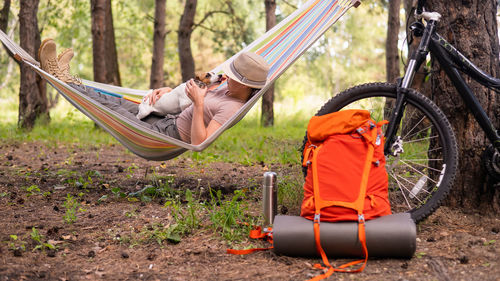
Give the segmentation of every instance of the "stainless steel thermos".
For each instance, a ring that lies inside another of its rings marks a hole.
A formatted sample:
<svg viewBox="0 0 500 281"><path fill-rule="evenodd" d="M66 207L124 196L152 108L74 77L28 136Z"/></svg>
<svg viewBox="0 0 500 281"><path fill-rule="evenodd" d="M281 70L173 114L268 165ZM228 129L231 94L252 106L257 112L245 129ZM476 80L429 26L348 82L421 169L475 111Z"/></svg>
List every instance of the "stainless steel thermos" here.
<svg viewBox="0 0 500 281"><path fill-rule="evenodd" d="M277 213L277 176L275 172L265 172L263 178L263 210L264 222L266 226L272 224Z"/></svg>

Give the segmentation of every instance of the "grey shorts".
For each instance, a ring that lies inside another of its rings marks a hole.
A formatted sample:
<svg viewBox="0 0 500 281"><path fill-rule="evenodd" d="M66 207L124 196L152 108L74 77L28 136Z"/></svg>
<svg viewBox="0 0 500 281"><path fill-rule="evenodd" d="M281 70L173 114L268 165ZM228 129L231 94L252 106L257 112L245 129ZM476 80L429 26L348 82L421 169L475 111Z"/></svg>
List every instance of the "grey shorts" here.
<svg viewBox="0 0 500 281"><path fill-rule="evenodd" d="M175 138L181 140L177 127L176 122L178 115L172 115L168 114L167 116L163 117L156 116L152 114L141 120L139 120L136 116L138 112L138 104L131 102L127 100L109 95L103 94L90 87L82 86L84 85L68 84L89 97L123 116L133 123L140 124L153 130Z"/></svg>

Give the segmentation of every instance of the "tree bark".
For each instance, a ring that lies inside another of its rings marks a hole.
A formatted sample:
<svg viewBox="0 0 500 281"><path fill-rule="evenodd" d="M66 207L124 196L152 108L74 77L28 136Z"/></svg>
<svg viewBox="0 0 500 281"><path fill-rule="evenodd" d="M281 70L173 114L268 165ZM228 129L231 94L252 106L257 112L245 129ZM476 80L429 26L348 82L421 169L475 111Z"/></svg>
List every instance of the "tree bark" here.
<svg viewBox="0 0 500 281"><path fill-rule="evenodd" d="M11 2L10 0L4 0L4 4L3 6L1 11L0 9L0 30L7 34L8 23L9 19L9 14L10 10ZM4 48L10 57L20 66L20 63L16 60L10 50L4 46Z"/></svg>
<svg viewBox="0 0 500 281"><path fill-rule="evenodd" d="M389 6L388 23L386 43L386 73L387 81L393 83L396 79L400 77L399 57L398 44L398 39L400 24L400 19L399 14L400 12L401 0L389 0Z"/></svg>
<svg viewBox="0 0 500 281"><path fill-rule="evenodd" d="M262 107L261 124L265 127L269 127L274 125L274 112L273 108L274 100L274 85L272 85L262 97ZM276 0L265 0L266 20L266 30L270 30L272 28L276 25Z"/></svg>
<svg viewBox="0 0 500 281"><path fill-rule="evenodd" d="M4 4L2 8L2 10L0 10L0 30L1 30L6 33L7 28L8 24L8 20L11 2L10 0L4 0Z"/></svg>
<svg viewBox="0 0 500 281"><path fill-rule="evenodd" d="M21 64L21 71L19 99L19 107L18 126L27 129L32 129L37 119L41 117L48 121L50 118L48 110L48 102L46 92L46 84L30 67L25 64ZM19 17L20 27L20 46L38 61L38 49L41 43L39 30L38 29L37 15L39 0L20 0L20 7Z"/></svg>
<svg viewBox="0 0 500 281"><path fill-rule="evenodd" d="M150 88L152 89L159 88L164 86L164 72L163 68L164 62L164 52L166 31L165 27L166 5L166 0L155 0L155 19L154 23L153 52L151 69L150 80Z"/></svg>
<svg viewBox="0 0 500 281"><path fill-rule="evenodd" d="M488 186L485 179L486 175L481 166L481 153L489 142L472 115L458 95L454 87L437 63L433 63L431 81L434 100L449 118L457 137L460 158L459 163L460 168L447 203L453 207L461 207L483 211L500 211L500 189ZM497 9L497 0L456 0L452 1L430 0L427 3L427 10L439 12L443 16L439 25L438 32L476 65L493 76L498 78L499 72L499 46L496 13ZM483 107L487 112L497 129L500 125L500 98L497 93L482 86L468 77L463 75Z"/></svg>
<svg viewBox="0 0 500 281"><path fill-rule="evenodd" d="M195 66L191 48L191 35L193 31L194 19L196 12L197 0L186 0L183 14L180 20L178 32L178 45L180 62L181 68L182 80L185 81L194 77L195 71Z"/></svg>
<svg viewBox="0 0 500 281"><path fill-rule="evenodd" d="M93 45L93 63L94 81L116 85L121 85L121 81L119 71L117 54L111 6L111 0L91 0L92 39Z"/></svg>

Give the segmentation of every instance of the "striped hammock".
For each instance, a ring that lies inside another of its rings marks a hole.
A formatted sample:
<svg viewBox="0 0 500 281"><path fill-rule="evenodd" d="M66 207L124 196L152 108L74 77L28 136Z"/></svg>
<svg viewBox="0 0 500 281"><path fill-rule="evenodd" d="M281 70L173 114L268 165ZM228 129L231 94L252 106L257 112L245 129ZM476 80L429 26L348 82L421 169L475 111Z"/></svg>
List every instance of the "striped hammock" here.
<svg viewBox="0 0 500 281"><path fill-rule="evenodd" d="M232 57L228 61L232 60L242 52L251 51L263 56L270 65L267 84L260 90L220 128L199 145L193 145L157 132L130 120L102 105L42 70L39 63L4 33L0 31L0 40L13 54L16 59L29 65L42 77L46 80L74 106L100 126L136 155L149 160L167 160L175 157L187 150L202 151L212 143L219 135L242 119L246 114L279 76L295 61L331 26L353 6L358 7L360 0L310 0L261 37ZM83 84L103 93L127 99L138 103L148 90L137 90L84 80ZM220 66L212 70L216 73L221 72Z"/></svg>

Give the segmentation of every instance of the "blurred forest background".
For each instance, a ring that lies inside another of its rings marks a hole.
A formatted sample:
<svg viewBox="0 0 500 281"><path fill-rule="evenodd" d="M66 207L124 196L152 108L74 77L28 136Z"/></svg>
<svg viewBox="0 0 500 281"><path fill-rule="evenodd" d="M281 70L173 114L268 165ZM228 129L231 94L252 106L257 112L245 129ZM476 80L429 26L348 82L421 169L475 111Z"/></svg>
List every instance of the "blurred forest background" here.
<svg viewBox="0 0 500 281"><path fill-rule="evenodd" d="M388 0L367 0L357 9L352 9L285 73L275 84L274 112L277 117L299 114L311 117L325 101L341 90L361 82L386 80L385 71L385 46L387 26ZM195 71L209 70L221 63L267 31L265 0L235 0L231 1L205 0L197 3L191 42ZM111 1L120 80L123 87L146 89L150 87L155 11L155 0ZM71 64L71 72L85 79L96 80L93 73L91 1L61 0L57 1L41 0L37 11L38 25L42 40L49 37L55 40L60 51L70 47L76 52ZM163 75L164 85L174 86L182 82L178 43L178 30L186 1L166 0L166 6ZM18 66L5 51L0 51L0 103L9 113L4 122L17 123L20 75ZM6 32L19 43L19 19L20 1L11 1ZM276 1L276 21L278 22L296 9L303 0ZM66 105L62 98L58 98L54 89L48 87L49 106L70 111L74 115L80 115L77 111ZM261 106L255 106L251 115L260 115Z"/></svg>

